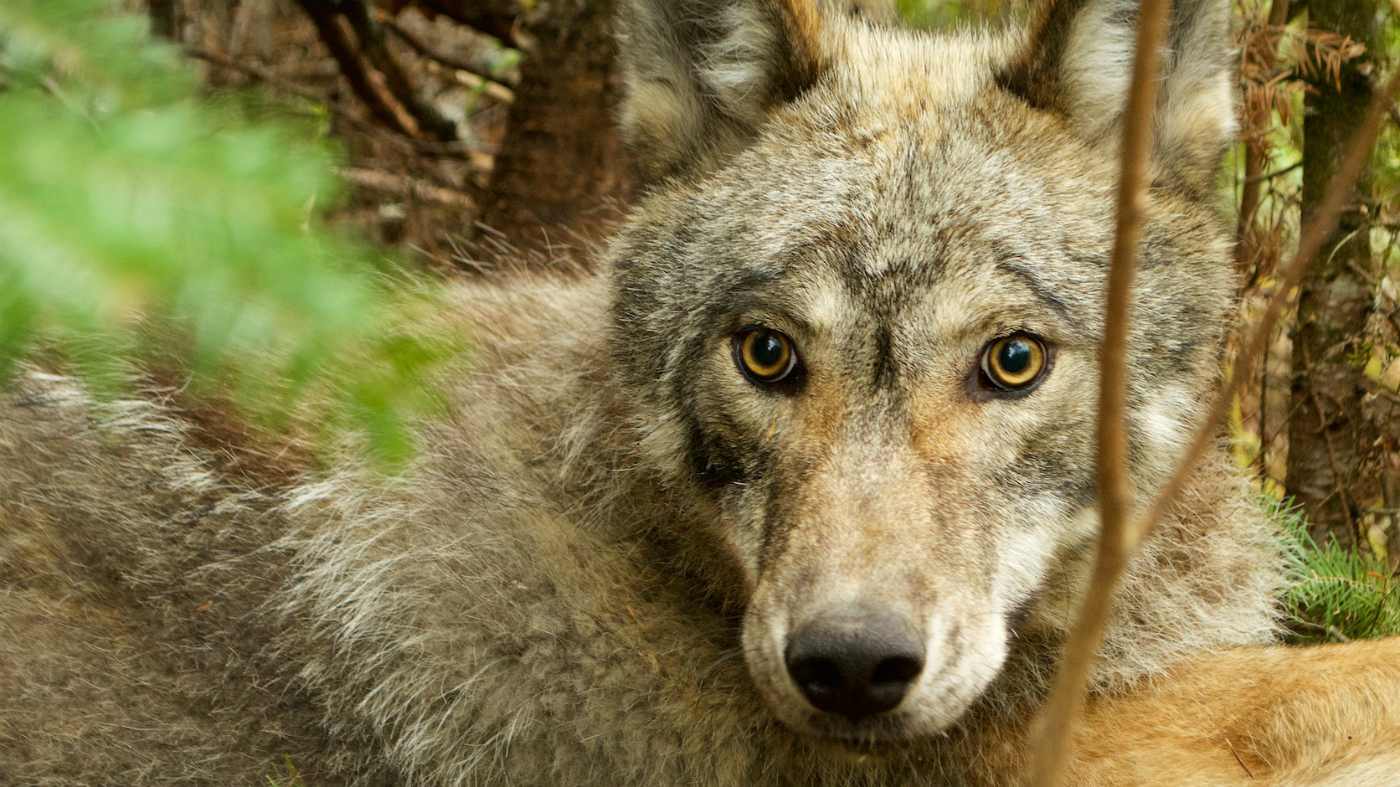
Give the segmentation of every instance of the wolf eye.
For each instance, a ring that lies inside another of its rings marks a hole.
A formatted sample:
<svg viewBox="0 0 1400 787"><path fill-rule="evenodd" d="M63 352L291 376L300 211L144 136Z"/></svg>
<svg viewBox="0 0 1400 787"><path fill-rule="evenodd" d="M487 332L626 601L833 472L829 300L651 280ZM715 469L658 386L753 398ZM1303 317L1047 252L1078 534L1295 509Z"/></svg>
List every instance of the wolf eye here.
<svg viewBox="0 0 1400 787"><path fill-rule="evenodd" d="M1011 392L1028 390L1040 381L1046 368L1047 351L1040 339L1028 334L1018 333L995 340L987 345L983 352L981 363L983 377L990 386L1000 391Z"/></svg>
<svg viewBox="0 0 1400 787"><path fill-rule="evenodd" d="M796 368L797 357L790 339L782 333L764 328L752 328L739 333L734 340L734 349L737 365L753 380L764 383L776 383L788 378Z"/></svg>

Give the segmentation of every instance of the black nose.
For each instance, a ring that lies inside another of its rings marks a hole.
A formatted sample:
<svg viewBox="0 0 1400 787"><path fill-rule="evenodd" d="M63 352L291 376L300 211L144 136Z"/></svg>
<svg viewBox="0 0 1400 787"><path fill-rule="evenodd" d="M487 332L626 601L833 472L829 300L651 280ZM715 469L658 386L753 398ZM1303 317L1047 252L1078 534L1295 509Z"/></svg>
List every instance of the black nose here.
<svg viewBox="0 0 1400 787"><path fill-rule="evenodd" d="M820 617L804 625L789 637L785 658L789 674L812 705L823 711L840 715L856 721L891 710L899 704L924 667L924 646L912 621L895 614L856 609L848 612Z"/></svg>

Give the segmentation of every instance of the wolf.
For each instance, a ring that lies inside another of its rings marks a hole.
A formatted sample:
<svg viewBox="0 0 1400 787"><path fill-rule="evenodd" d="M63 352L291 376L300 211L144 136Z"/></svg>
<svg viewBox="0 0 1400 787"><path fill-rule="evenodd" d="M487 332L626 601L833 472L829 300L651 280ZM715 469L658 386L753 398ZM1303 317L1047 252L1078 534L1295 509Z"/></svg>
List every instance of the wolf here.
<svg viewBox="0 0 1400 787"><path fill-rule="evenodd" d="M401 474L379 475L348 451L321 463L242 423L234 413L148 380L138 396L97 401L59 367L35 362L0 397L0 777L4 785L309 783L335 785L1011 785L1025 783L1031 730L1085 587L1096 540L1093 428L1104 279L1112 239L1115 154L1137 9L1131 0L1041 0L1028 27L929 35L809 0L627 0L620 24L626 91L619 118L645 192L589 276L522 272L450 289L451 309L423 331L467 335L473 353L433 382L449 405L416 427L417 457ZM1300 650L1275 646L1282 567L1275 531L1223 451L1213 452L1131 566L1107 631L1071 770L1076 785L1394 784L1400 763L1400 643L1386 641ZM1131 342L1130 476L1145 501L1177 463L1213 387L1233 300L1227 239L1216 205L1213 170L1236 128L1225 2L1180 0L1166 46Z"/></svg>

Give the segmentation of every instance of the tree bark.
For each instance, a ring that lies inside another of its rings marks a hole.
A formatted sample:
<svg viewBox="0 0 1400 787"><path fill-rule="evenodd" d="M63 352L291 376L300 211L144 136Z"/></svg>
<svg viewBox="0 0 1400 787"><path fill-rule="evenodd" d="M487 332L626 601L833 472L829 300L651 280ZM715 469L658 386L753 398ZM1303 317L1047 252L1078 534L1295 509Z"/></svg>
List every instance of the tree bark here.
<svg viewBox="0 0 1400 787"><path fill-rule="evenodd" d="M518 247L541 249L574 235L595 239L617 216L616 207L629 196L630 186L624 148L614 122L618 80L612 31L614 0L563 0L539 3L522 26L534 44L524 54L520 84L508 116L506 139L497 157L482 222L503 234Z"/></svg>
<svg viewBox="0 0 1400 787"><path fill-rule="evenodd" d="M1363 195L1370 195L1370 174L1364 172L1335 233L1327 242L1318 264L1301 287L1293 352L1293 415L1289 423L1289 450L1286 470L1288 491L1310 516L1314 537L1333 535L1345 545L1356 542L1363 507L1380 494L1379 481L1366 472L1367 457L1379 436L1360 406L1365 392L1366 328L1373 301L1368 278L1374 278ZM1321 71L1312 80L1305 100L1302 211L1304 221L1315 211L1344 153L1347 143L1362 123L1372 91L1365 64L1372 64L1378 37L1376 4L1370 0L1310 0L1308 11L1312 28L1339 33L1369 47L1363 56L1344 62L1336 79Z"/></svg>
<svg viewBox="0 0 1400 787"><path fill-rule="evenodd" d="M519 18L530 3L522 3L517 0L419 0L418 5L432 12L441 14L483 33L496 37L508 46L519 47L514 31Z"/></svg>
<svg viewBox="0 0 1400 787"><path fill-rule="evenodd" d="M156 36L173 41L179 41L178 35L177 6L178 0L149 0L149 13L151 21L151 32Z"/></svg>

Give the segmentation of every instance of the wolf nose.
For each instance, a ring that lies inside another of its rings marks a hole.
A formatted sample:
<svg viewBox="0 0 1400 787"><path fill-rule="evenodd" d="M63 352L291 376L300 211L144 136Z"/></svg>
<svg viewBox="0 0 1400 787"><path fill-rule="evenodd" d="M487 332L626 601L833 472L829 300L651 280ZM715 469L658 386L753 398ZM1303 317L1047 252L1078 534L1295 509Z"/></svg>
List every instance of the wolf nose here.
<svg viewBox="0 0 1400 787"><path fill-rule="evenodd" d="M862 612L828 616L807 623L790 636L785 655L786 664L790 675L810 703L819 710L840 715L855 721L891 710L899 704L924 667L924 647L911 622L899 615Z"/></svg>

